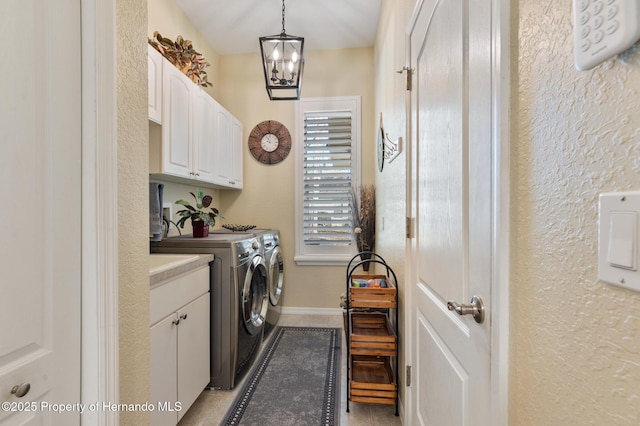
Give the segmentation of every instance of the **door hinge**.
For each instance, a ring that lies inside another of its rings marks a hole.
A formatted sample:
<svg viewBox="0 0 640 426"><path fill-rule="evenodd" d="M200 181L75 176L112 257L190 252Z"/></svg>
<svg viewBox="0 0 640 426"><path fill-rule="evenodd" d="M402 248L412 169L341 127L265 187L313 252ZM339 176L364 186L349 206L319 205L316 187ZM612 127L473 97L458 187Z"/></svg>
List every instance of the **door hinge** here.
<svg viewBox="0 0 640 426"><path fill-rule="evenodd" d="M406 218L406 238L410 239L413 238L414 238L414 228L413 224L414 224L413 218L407 217Z"/></svg>
<svg viewBox="0 0 640 426"><path fill-rule="evenodd" d="M405 66L400 70L396 72L400 74L406 72L406 90L411 92L412 88L412 69L410 68Z"/></svg>
<svg viewBox="0 0 640 426"><path fill-rule="evenodd" d="M406 377L405 379L406 387L410 387L411 385L411 366L406 366Z"/></svg>

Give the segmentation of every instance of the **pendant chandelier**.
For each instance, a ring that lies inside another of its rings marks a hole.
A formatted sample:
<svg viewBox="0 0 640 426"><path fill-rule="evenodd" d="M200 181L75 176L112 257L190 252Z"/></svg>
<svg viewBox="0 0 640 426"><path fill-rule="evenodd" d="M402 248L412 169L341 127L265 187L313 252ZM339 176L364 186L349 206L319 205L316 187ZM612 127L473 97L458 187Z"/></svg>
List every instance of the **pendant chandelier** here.
<svg viewBox="0 0 640 426"><path fill-rule="evenodd" d="M304 58L303 54L304 38L295 36L287 35L285 31L285 5L283 0L282 5L282 32L278 35L259 37L262 56L263 66L267 92L271 100L299 100L302 81L302 74L304 66Z"/></svg>

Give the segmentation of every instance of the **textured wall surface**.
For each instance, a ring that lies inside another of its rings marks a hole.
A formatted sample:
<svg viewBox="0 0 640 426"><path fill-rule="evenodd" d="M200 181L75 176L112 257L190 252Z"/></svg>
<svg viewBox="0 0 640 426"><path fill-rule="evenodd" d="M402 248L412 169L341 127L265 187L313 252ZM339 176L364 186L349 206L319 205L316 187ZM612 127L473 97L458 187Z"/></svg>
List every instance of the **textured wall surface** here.
<svg viewBox="0 0 640 426"><path fill-rule="evenodd" d="M117 59L118 169L119 219L119 300L120 322L119 332L120 366L120 403L143 403L149 400L150 379L149 372L149 289L148 266L148 145L146 39L146 27L139 24L147 21L146 0L116 0ZM140 425L149 424L148 412L121 412L120 425Z"/></svg>
<svg viewBox="0 0 640 426"><path fill-rule="evenodd" d="M511 344L511 384L510 425L558 425L562 424L635 425L640 424L640 294L597 281L597 207L599 192L640 189L640 160L638 154L640 142L640 69L611 60L591 71L579 72L573 67L571 1L522 0L514 14L513 51L512 227Z"/></svg>

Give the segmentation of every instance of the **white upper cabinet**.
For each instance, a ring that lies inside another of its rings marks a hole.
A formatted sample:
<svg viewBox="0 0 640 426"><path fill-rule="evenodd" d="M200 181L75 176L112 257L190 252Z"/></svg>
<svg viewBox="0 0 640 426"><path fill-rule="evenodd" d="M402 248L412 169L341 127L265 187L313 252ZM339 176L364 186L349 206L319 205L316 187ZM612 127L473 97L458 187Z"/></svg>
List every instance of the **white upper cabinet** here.
<svg viewBox="0 0 640 426"><path fill-rule="evenodd" d="M217 111L220 107L218 103L199 86L193 84L192 89L192 129L193 133L192 146L192 163L196 178L202 181L215 183L215 157L216 157L214 140L216 133L216 115Z"/></svg>
<svg viewBox="0 0 640 426"><path fill-rule="evenodd" d="M241 189L243 184L243 160L242 156L243 138L243 130L242 123L233 116L231 136L231 162L232 166L231 175L232 186L236 189Z"/></svg>
<svg viewBox="0 0 640 426"><path fill-rule="evenodd" d="M191 88L192 82L177 68L167 61L163 61L163 103L162 126L162 172L170 175L187 178L194 178L195 174L191 162Z"/></svg>
<svg viewBox="0 0 640 426"><path fill-rule="evenodd" d="M216 164L215 183L229 188L238 189L242 189L242 124L224 108L220 108L217 114L217 123L218 125L215 149L216 155L215 160Z"/></svg>
<svg viewBox="0 0 640 426"><path fill-rule="evenodd" d="M155 48L148 44L148 110L149 120L161 124L162 122L162 79L163 57Z"/></svg>
<svg viewBox="0 0 640 426"><path fill-rule="evenodd" d="M154 48L150 46L149 55L149 120L162 125L150 124L150 174L156 178L223 189L242 189L242 123L217 102L201 87L194 83L172 64L161 56ZM160 116L157 120L151 115L160 110ZM160 57L157 64L156 55Z"/></svg>

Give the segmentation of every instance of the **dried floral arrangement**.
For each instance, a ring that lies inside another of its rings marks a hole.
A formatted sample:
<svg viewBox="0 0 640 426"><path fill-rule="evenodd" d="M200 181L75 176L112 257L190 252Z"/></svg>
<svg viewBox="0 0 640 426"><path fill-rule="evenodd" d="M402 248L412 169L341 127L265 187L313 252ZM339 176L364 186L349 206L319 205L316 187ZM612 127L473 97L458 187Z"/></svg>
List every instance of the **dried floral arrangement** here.
<svg viewBox="0 0 640 426"><path fill-rule="evenodd" d="M352 188L351 192L352 202L352 208L353 224L357 247L359 252L368 251L374 251L375 245L376 204L375 191L375 185L361 185L358 189Z"/></svg>
<svg viewBox="0 0 640 426"><path fill-rule="evenodd" d="M207 79L207 75L203 68L211 65L205 60L203 55L199 53L194 49L191 41L183 39L181 35L178 36L175 42L167 38L163 37L155 30L153 38L149 38L149 43L174 65L195 83L204 87L213 86Z"/></svg>

